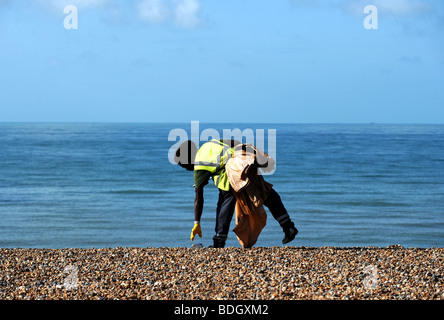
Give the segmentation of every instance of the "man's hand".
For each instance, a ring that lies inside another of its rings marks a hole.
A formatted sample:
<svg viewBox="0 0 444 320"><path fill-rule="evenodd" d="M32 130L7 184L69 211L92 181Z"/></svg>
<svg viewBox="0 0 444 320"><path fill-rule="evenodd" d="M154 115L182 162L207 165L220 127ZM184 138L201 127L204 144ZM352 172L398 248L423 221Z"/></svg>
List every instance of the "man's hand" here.
<svg viewBox="0 0 444 320"><path fill-rule="evenodd" d="M191 232L191 236L190 237L191 241L194 241L194 239L197 233L200 236L198 237L202 237L202 233L200 225L201 224L195 223L193 228Z"/></svg>

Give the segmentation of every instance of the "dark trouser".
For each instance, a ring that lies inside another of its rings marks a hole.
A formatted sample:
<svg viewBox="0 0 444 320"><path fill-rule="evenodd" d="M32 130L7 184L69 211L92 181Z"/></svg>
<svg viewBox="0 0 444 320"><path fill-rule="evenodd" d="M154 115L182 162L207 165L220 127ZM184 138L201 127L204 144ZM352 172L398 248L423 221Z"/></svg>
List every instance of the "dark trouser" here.
<svg viewBox="0 0 444 320"><path fill-rule="evenodd" d="M278 193L273 189L272 189L270 193L264 203L264 204L270 211L275 220L277 221L284 230L289 228L292 225L290 217Z"/></svg>
<svg viewBox="0 0 444 320"><path fill-rule="evenodd" d="M234 212L236 201L236 199L231 189L228 191L226 191L219 189L219 196L217 204L216 217L216 224L215 229L216 235L213 237L214 247L224 247L226 239L227 239L230 225Z"/></svg>
<svg viewBox="0 0 444 320"><path fill-rule="evenodd" d="M231 189L228 191L219 190L219 195L216 214L216 225L215 230L216 234L213 238L214 243L214 247L224 247L228 234L231 221L234 214L236 199ZM292 226L291 220L286 210L278 193L273 188L264 203L264 204L270 211L273 216L284 230Z"/></svg>

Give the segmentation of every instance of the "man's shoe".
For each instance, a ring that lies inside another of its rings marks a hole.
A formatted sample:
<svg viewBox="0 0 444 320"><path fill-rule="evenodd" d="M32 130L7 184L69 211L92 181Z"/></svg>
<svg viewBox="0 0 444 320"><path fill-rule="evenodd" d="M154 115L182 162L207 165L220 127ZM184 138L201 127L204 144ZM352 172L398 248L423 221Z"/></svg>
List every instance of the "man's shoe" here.
<svg viewBox="0 0 444 320"><path fill-rule="evenodd" d="M211 245L208 247L215 248L224 248L225 246L225 241L215 240L213 241L213 245Z"/></svg>
<svg viewBox="0 0 444 320"><path fill-rule="evenodd" d="M283 244L285 244L292 241L294 239L298 232L298 231L294 226L285 231L285 235L282 241Z"/></svg>

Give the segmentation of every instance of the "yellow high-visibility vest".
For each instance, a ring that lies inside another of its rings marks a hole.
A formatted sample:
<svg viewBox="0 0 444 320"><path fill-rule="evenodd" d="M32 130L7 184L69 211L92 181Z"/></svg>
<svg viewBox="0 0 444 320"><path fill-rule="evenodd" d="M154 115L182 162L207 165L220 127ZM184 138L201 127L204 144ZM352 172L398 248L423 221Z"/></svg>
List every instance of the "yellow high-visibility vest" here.
<svg viewBox="0 0 444 320"><path fill-rule="evenodd" d="M212 178L216 186L220 189L227 191L230 189L230 186L227 174L225 169L225 165L234 153L234 149L228 145L219 140L214 139L202 145L198 151L195 158L194 166L194 170L205 170L209 171L213 174Z"/></svg>

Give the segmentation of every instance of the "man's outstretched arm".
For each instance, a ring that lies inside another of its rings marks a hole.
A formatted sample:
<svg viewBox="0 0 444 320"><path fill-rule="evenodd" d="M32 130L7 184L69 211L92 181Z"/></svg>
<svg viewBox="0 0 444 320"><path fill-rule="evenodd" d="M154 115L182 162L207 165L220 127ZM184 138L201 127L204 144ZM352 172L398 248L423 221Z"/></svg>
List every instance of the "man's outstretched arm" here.
<svg viewBox="0 0 444 320"><path fill-rule="evenodd" d="M195 188L195 192L194 211L194 217L195 222L200 222L203 210L204 198L203 186L201 186Z"/></svg>
<svg viewBox="0 0 444 320"><path fill-rule="evenodd" d="M204 199L203 192L203 186L201 186L196 188L195 189L194 214L195 220L193 229L192 229L190 238L192 242L193 241L196 234L197 234L201 237L202 237L202 233L200 225L200 220L202 215Z"/></svg>

